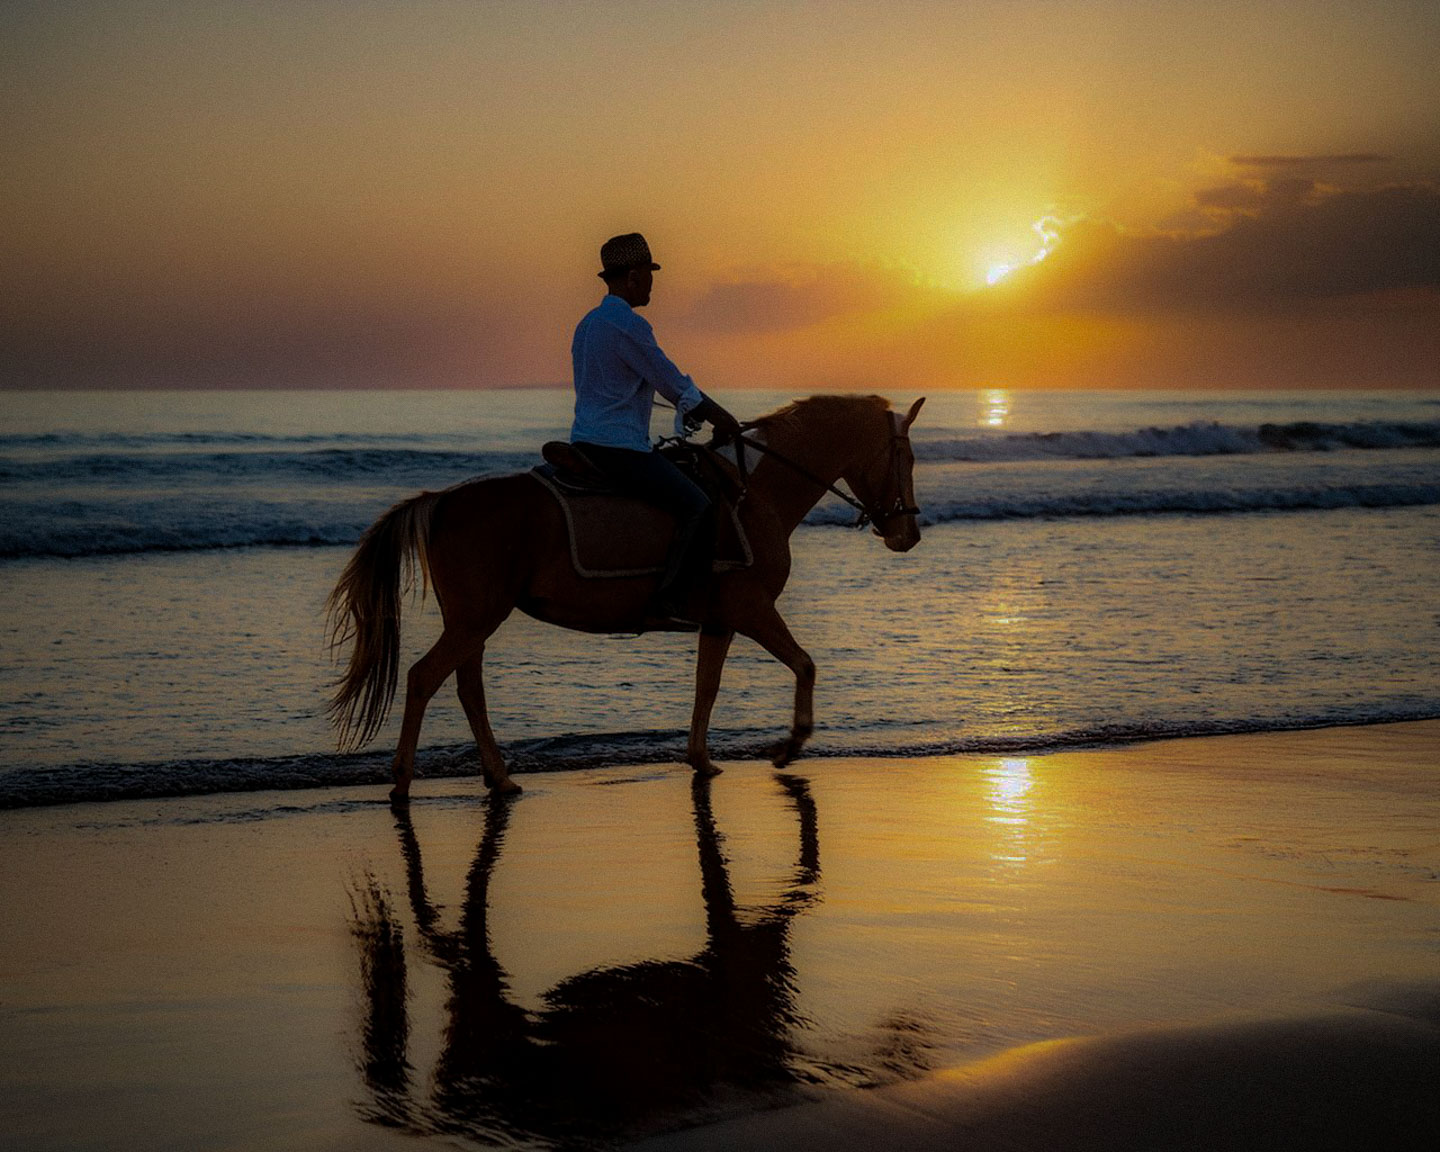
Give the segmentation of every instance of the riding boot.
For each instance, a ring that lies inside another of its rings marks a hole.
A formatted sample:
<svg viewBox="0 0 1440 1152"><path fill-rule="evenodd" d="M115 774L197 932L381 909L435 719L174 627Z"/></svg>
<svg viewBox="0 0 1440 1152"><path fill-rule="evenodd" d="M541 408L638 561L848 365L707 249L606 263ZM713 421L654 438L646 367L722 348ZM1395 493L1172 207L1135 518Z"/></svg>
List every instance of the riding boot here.
<svg viewBox="0 0 1440 1152"><path fill-rule="evenodd" d="M701 612L697 602L709 578L713 553L715 516L713 506L686 520L677 519L676 530L668 550L666 565L659 582L653 602L655 615L689 623L697 623Z"/></svg>
<svg viewBox="0 0 1440 1152"><path fill-rule="evenodd" d="M584 443L580 449L623 491L672 514L676 523L661 578L648 610L651 616L691 623L698 610L687 603L710 567L709 556L714 520L710 499L700 486L657 451L643 452Z"/></svg>

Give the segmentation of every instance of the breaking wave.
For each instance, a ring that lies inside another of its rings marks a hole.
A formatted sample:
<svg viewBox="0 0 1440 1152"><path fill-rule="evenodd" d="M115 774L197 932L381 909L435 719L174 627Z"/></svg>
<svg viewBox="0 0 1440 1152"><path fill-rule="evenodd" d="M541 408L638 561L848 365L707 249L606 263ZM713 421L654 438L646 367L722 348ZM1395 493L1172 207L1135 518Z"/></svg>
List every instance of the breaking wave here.
<svg viewBox="0 0 1440 1152"><path fill-rule="evenodd" d="M923 500L920 522L927 526L957 521L1153 515L1181 513L1212 514L1364 508L1390 508L1440 504L1440 483L1362 484L1331 487L1225 487L1182 489L1115 489L1104 491L1036 493L978 492L966 496ZM805 522L816 525L853 523L856 514L847 507L834 502L813 510Z"/></svg>
<svg viewBox="0 0 1440 1152"><path fill-rule="evenodd" d="M0 484L70 485L91 482L172 485L202 483L260 481L267 483L298 482L365 483L380 479L388 483L435 487L484 472L522 470L540 462L534 452L458 451L374 446L350 448L328 448L299 451L81 453L56 457L0 457Z"/></svg>
<svg viewBox="0 0 1440 1152"><path fill-rule="evenodd" d="M919 439L914 446L917 460L929 462L984 461L988 462L1057 459L1093 460L1144 457L1242 455L1278 452L1316 452L1440 447L1440 421L1322 423L1306 421L1245 427L1214 422L1198 422L1166 428L1152 427L1126 432L1067 431L928 439Z"/></svg>
<svg viewBox="0 0 1440 1152"><path fill-rule="evenodd" d="M102 501L69 500L56 503L12 503L0 528L0 559L67 558L261 547L351 546L399 493L378 500L348 493L332 499L296 498L211 499L190 496ZM1218 514L1358 508L1392 508L1440 504L1440 482L1430 483L1364 483L1334 486L1266 487L1223 486L1192 488L1114 486L1103 490L1012 491L1003 489L921 493L921 523L927 526L962 521L1187 514ZM819 505L805 520L811 526L850 525L856 513L836 500Z"/></svg>
<svg viewBox="0 0 1440 1152"><path fill-rule="evenodd" d="M460 434L427 435L421 448L413 436L191 434L105 436L70 434L0 436L0 483L53 483L92 479L186 480L192 477L370 479L379 474L406 481L414 474L423 482L438 475L455 476L526 468L538 462L539 443L506 451L469 449ZM920 430L913 448L920 462L1079 460L1440 447L1440 421L1322 423L1308 421L1250 426L1202 422L1121 432L1065 431L926 438Z"/></svg>
<svg viewBox="0 0 1440 1152"><path fill-rule="evenodd" d="M0 810L80 803L332 787L389 784L391 749L346 754L314 753L267 757L186 760L170 763L90 763L10 771L0 776ZM1433 703L1418 702L1409 707L1344 706L1258 718L1108 724L1029 735L934 737L819 731L806 751L806 758L863 757L913 758L951 755L1014 756L1112 746L1157 740L1413 721L1440 717ZM638 765L683 764L686 737L681 731L637 731L624 733L576 734L518 740L502 747L510 768L520 774ZM479 776L479 765L469 743L421 749L417 762L418 778L441 779ZM766 760L777 733L734 729L712 731L711 750L717 760Z"/></svg>
<svg viewBox="0 0 1440 1152"><path fill-rule="evenodd" d="M479 475L523 471L537 462L534 445L466 451L458 434L418 437L182 435L110 437L54 435L0 437L0 561L34 557L66 558L257 547L350 546L389 504L421 490L439 490ZM1406 507L1440 504L1440 421L1235 425L1208 422L1114 433L1080 431L916 439L917 493L927 526L957 521ZM811 527L852 522L852 511L827 499L806 520Z"/></svg>

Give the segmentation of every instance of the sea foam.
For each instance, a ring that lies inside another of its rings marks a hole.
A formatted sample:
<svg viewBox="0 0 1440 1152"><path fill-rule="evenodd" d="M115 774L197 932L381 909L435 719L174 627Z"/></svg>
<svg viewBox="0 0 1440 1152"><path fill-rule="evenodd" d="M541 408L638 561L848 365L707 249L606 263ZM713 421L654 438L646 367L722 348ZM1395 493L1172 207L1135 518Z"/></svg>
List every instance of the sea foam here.
<svg viewBox="0 0 1440 1152"><path fill-rule="evenodd" d="M390 748L353 753L309 753L283 756L194 759L154 763L84 763L0 772L0 810L68 804L249 792L373 785L382 793L389 786ZM805 760L841 757L902 758L962 755L1014 757L1159 740L1423 720L1440 717L1435 706L1418 703L1410 707L1337 706L1268 717L1099 724L1016 736L927 737L819 731L805 752ZM590 769L629 765L684 764L685 738L683 731L644 731L570 734L514 741L501 746L511 769L521 774ZM417 758L418 776L431 779L475 777L480 768L470 743L423 747ZM776 733L730 729L711 732L711 753L719 760L768 760ZM804 759L794 769L804 771Z"/></svg>

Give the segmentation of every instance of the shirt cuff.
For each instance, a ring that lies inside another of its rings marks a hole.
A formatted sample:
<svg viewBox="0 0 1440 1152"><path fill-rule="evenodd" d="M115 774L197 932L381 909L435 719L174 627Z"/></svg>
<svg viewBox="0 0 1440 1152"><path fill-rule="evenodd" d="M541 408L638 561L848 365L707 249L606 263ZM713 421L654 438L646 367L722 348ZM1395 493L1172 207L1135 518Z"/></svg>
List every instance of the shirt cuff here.
<svg viewBox="0 0 1440 1152"><path fill-rule="evenodd" d="M685 416L705 400L704 393L686 376L687 385L675 402L675 434L682 437L686 435Z"/></svg>

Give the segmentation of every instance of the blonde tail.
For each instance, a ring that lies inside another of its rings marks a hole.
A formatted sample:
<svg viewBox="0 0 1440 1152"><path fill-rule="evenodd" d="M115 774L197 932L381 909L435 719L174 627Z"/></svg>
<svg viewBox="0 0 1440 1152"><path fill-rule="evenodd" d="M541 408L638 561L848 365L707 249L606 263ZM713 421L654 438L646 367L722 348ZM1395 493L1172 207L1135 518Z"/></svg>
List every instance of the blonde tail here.
<svg viewBox="0 0 1440 1152"><path fill-rule="evenodd" d="M331 651L353 641L346 671L335 685L335 692L326 712L337 731L340 750L360 748L375 735L388 714L398 683L401 601L413 586L417 565L421 576L423 595L429 584L427 549L432 513L441 493L426 492L393 506L367 530L326 603Z"/></svg>

